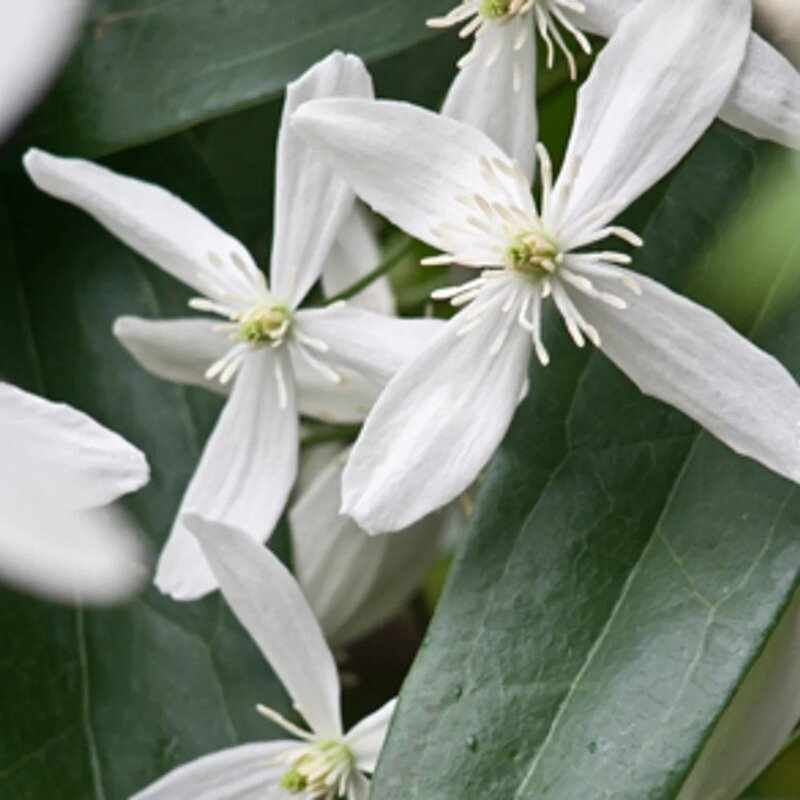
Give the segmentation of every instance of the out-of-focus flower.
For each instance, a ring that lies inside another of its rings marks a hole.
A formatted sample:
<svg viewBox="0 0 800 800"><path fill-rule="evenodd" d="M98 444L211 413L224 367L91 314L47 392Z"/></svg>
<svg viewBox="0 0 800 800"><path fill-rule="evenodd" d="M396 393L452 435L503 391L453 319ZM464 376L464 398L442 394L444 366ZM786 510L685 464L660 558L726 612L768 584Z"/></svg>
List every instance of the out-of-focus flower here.
<svg viewBox="0 0 800 800"><path fill-rule="evenodd" d="M115 500L144 486L150 475L145 456L123 439L70 406L52 403L4 383L0 385L0 580L34 594L59 601L105 604L120 601L135 591L147 576L143 550L135 532L121 512L110 507Z"/></svg>
<svg viewBox="0 0 800 800"><path fill-rule="evenodd" d="M749 16L749 0L681 1L670 6L670 26L662 26L663 0L645 0L630 13L601 55L579 96L574 129L560 176L554 185L549 160L541 147L542 199L537 209L524 172L484 134L461 123L402 103L351 100L319 100L304 105L294 116L295 127L323 152L363 199L405 231L446 252L428 263L458 264L478 270L475 280L435 295L463 308L421 353L398 372L369 415L344 472L343 509L371 534L404 528L457 496L474 480L505 434L524 387L532 347L543 364L550 359L540 330L543 303L552 298L577 346L591 340L644 391L678 407L734 449L795 480L800 480L800 389L785 369L712 314L653 281L624 269L629 255L586 249L613 236L638 246L639 237L611 223L618 214L676 165L713 120L738 71L749 33L740 23Z"/></svg>
<svg viewBox="0 0 800 800"><path fill-rule="evenodd" d="M217 587L197 543L181 523L182 512L194 511L247 531L255 540L266 541L283 509L297 473L299 434L298 410L329 420L362 419L365 393L374 396L408 357L418 351L437 323L426 320L399 320L341 304L315 309L297 308L312 286L354 202L352 193L283 122L279 138L274 239L271 262L271 285L244 246L188 205L161 188L117 174L86 161L62 159L34 150L25 157L25 166L38 188L84 209L127 244L204 296L190 302L193 308L223 316L223 324L204 318L157 322L121 320L114 331L149 370L176 381L227 385L236 378L227 402L190 483L157 568L156 585L178 600L196 599ZM372 97L371 79L360 59L335 52L288 87L283 120L308 99L335 96Z"/></svg>
<svg viewBox="0 0 800 800"><path fill-rule="evenodd" d="M364 773L373 772L394 707L393 700L344 734L340 706L340 685L335 662L321 630L296 581L275 556L243 533L189 514L186 523L199 540L227 602L251 636L286 689L309 731L260 705L258 711L291 734L294 739L246 744L202 757L178 768L130 800L199 800L215 798L246 800L256 797L277 800L301 797L307 800L367 800L370 782Z"/></svg>
<svg viewBox="0 0 800 800"><path fill-rule="evenodd" d="M39 97L67 55L75 39L87 5L86 0L4 0L0 5L0 141Z"/></svg>
<svg viewBox="0 0 800 800"><path fill-rule="evenodd" d="M576 74L573 50L591 51L585 33L612 38L625 16L646 0L463 0L449 15L429 21L434 27L462 26L461 36L475 35L474 46L460 64L460 70L445 100L442 113L483 130L530 175L533 164L533 144L536 140L536 30L547 45L548 63L553 64L558 50L567 61L573 78ZM786 58L757 34L752 33L737 77L718 113L723 120L760 138L769 139L791 147L800 147L800 74ZM674 0L661 4L662 14L652 24L672 28L682 3L701 4L694 0ZM797 4L792 0L758 0L757 9L766 18L769 8ZM790 12L781 8L779 40L789 29ZM739 24L750 30L749 14L738 14ZM720 60L729 57L723 48L715 53ZM778 19L773 11L772 22Z"/></svg>

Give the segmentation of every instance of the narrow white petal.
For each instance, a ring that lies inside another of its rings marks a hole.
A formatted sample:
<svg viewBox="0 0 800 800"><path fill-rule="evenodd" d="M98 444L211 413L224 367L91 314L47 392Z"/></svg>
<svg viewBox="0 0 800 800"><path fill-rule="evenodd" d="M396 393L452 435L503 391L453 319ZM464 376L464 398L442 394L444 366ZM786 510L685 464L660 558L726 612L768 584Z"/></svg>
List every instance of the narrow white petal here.
<svg viewBox="0 0 800 800"><path fill-rule="evenodd" d="M625 15L639 4L642 0L581 0L585 11L579 12L562 9L566 17L579 29L609 39L617 29Z"/></svg>
<svg viewBox="0 0 800 800"><path fill-rule="evenodd" d="M293 127L319 151L367 204L411 235L436 247L437 239L431 230L444 220L462 219L464 211L455 198L486 190L481 174L480 157L508 159L501 149L484 134L470 126L405 103L384 101L344 100L321 100L307 103L293 115Z"/></svg>
<svg viewBox="0 0 800 800"><path fill-rule="evenodd" d="M217 578L224 597L286 688L296 707L315 733L321 736L338 736L342 734L339 702L340 688L335 662L316 619L294 578L275 555L238 529L213 523L195 515L187 515L186 523L199 540Z"/></svg>
<svg viewBox="0 0 800 800"><path fill-rule="evenodd" d="M346 738L355 756L359 769L369 773L373 773L384 742L390 721L395 710L397 700L393 699L376 711L362 720L348 732Z"/></svg>
<svg viewBox="0 0 800 800"><path fill-rule="evenodd" d="M592 72L579 93L574 129L555 194L562 196L574 166L579 164L564 211L564 219L575 222L602 203L615 199L629 204L671 169L684 155L716 117L735 80L743 60L750 29L751 5L749 0L674 0L665 14L663 0L642 0L624 19L596 61ZM608 220L616 213L608 211Z"/></svg>
<svg viewBox="0 0 800 800"><path fill-rule="evenodd" d="M477 477L504 436L516 408L525 380L531 348L530 336L518 325L514 325L500 353L491 356L489 347L507 321L503 315L486 312L488 319L477 329L460 337L468 307L447 324L418 356L404 366L388 386L367 419L344 472L343 511L352 516L370 534L394 531L408 526L459 496Z"/></svg>
<svg viewBox="0 0 800 800"><path fill-rule="evenodd" d="M37 187L48 194L77 206L89 214L127 245L178 279L203 294L208 294L208 286L199 279L200 269L208 266L210 253L215 254L223 264L229 264L232 254L255 269L252 259L244 246L178 197L155 185L118 174L104 167L84 160L60 158L38 150L29 150L24 159L24 166Z"/></svg>
<svg viewBox="0 0 800 800"><path fill-rule="evenodd" d="M88 3L84 0L7 0L0 4L0 122L0 141L21 117L41 96L65 59L77 36Z"/></svg>
<svg viewBox="0 0 800 800"><path fill-rule="evenodd" d="M420 585L427 570L438 553L443 521L437 517L427 519L396 536L370 537L349 517L340 514L342 472L347 455L346 449L341 447L326 455L327 462L317 465L315 474L307 480L290 512L293 561L296 576L329 641L339 646L367 634L398 611ZM306 472L305 457L300 474Z"/></svg>
<svg viewBox="0 0 800 800"><path fill-rule="evenodd" d="M676 800L736 800L779 752L788 740L800 715L800 692L796 691L800 680L800 594L794 598L769 640L763 652L745 677L729 707L725 711Z"/></svg>
<svg viewBox="0 0 800 800"><path fill-rule="evenodd" d="M800 483L800 388L779 362L742 337L716 315L641 275L628 273L642 288L642 296L627 295L628 308L620 312L575 291L570 296L585 318L598 329L605 354L646 393L673 405L694 419L738 453L759 461L780 474ZM598 278L598 288L614 290L610 284Z"/></svg>
<svg viewBox="0 0 800 800"><path fill-rule="evenodd" d="M276 786L286 768L274 765L274 759L297 745L296 742L283 740L245 744L206 755L175 769L153 784L132 796L129 800L287 800L289 794Z"/></svg>
<svg viewBox="0 0 800 800"><path fill-rule="evenodd" d="M800 71L785 57L760 37L754 34L749 39L747 51L738 79L721 112L721 118L733 126L740 128L754 136L775 141L789 147L800 148Z"/></svg>
<svg viewBox="0 0 800 800"><path fill-rule="evenodd" d="M130 354L148 371L161 378L178 383L199 386L221 394L228 394L231 384L224 385L217 379L207 379L205 374L209 367L228 352L233 344L225 335L213 330L218 321L206 319L151 320L130 316L117 318L113 330L114 334Z"/></svg>
<svg viewBox="0 0 800 800"><path fill-rule="evenodd" d="M185 494L170 535L159 561L155 582L161 591L179 600L192 600L214 590L217 584L195 540L186 529L181 517L184 513L191 511L242 529L255 540L262 542L268 539L283 510L297 472L299 425L288 353L264 348L248 355L240 370L230 397L208 442ZM275 369L279 362L286 377L287 405L281 408Z"/></svg>
<svg viewBox="0 0 800 800"><path fill-rule="evenodd" d="M352 209L353 195L343 180L333 175L329 167L290 129L289 118L304 103L315 98L346 97L371 98L373 94L371 77L358 57L334 52L288 86L279 137L276 174L274 238L271 262L272 289L278 299L293 308L297 306L318 278L323 264L345 217Z"/></svg>
<svg viewBox="0 0 800 800"><path fill-rule="evenodd" d="M531 182L533 178L535 162L535 147L538 135L536 105L536 35L533 29L533 14L527 14L504 26L494 25L481 40L482 52L492 52L496 46L500 48L498 57L489 67L482 56L473 59L461 69L452 84L442 108L442 114L470 125L484 132L498 144L506 153L517 161ZM523 27L529 29L522 48L516 52L514 45ZM520 84L516 85L515 74L519 76Z"/></svg>
<svg viewBox="0 0 800 800"><path fill-rule="evenodd" d="M381 254L376 237L366 211L362 206L356 206L351 214L347 216L340 229L338 236L322 268L322 286L327 297L332 297L346 290L378 266L381 260ZM347 302L352 305L381 314L392 315L395 311L395 302L389 279L384 275Z"/></svg>
<svg viewBox="0 0 800 800"><path fill-rule="evenodd" d="M356 773L352 777L350 786L348 788L348 795L347 800L370 800L370 780L360 773Z"/></svg>
<svg viewBox="0 0 800 800"><path fill-rule="evenodd" d="M149 480L149 468L143 454L120 436L70 406L50 402L0 381L0 439L2 446L0 457L0 476L29 475L47 485L47 491L55 503L65 508L85 509L109 503L142 487Z"/></svg>
<svg viewBox="0 0 800 800"><path fill-rule="evenodd" d="M326 343L329 349L323 358L333 365L342 365L374 382L387 383L402 365L419 353L444 325L441 321L430 319L399 319L346 305L338 308L300 310L296 315L296 327L301 332Z"/></svg>

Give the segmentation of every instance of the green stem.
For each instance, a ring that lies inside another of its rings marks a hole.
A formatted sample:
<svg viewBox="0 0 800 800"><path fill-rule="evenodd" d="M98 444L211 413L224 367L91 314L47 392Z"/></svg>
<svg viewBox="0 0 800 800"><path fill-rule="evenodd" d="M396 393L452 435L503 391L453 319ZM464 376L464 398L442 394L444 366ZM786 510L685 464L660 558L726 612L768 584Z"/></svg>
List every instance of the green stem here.
<svg viewBox="0 0 800 800"><path fill-rule="evenodd" d="M388 272L410 253L414 245L414 239L405 237L387 256L377 267L340 293L326 300L326 305L347 300L361 292Z"/></svg>

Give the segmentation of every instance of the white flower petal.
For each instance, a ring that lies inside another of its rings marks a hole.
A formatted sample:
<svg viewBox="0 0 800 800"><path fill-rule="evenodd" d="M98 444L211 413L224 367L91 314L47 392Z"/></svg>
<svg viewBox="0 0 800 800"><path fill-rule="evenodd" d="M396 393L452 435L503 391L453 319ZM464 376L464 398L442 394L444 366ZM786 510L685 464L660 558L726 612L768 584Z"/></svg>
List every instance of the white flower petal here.
<svg viewBox="0 0 800 800"><path fill-rule="evenodd" d="M297 383L298 403L300 413L304 416L324 422L335 424L356 424L364 420L385 386L386 380L374 380L343 367L337 367L336 371L342 381L335 383L310 365L294 349L292 362Z"/></svg>
<svg viewBox="0 0 800 800"><path fill-rule="evenodd" d="M243 530L255 540L263 542L268 539L283 510L297 472L299 429L291 367L286 349L263 348L248 355L240 370L230 397L208 442L185 494L169 538L160 557L155 582L161 591L179 600L194 600L215 589L216 582L195 540L186 529L182 519L184 512L196 512L212 520L218 520ZM276 368L279 364L283 373L286 390L286 406L281 408Z"/></svg>
<svg viewBox="0 0 800 800"><path fill-rule="evenodd" d="M751 3L747 0L676 0L665 14L663 0L643 0L624 19L596 61L593 70L579 93L574 129L556 191L566 206L561 218L573 223L605 202L615 200L629 204L671 169L684 155L716 117L731 88L743 60L750 29ZM611 209L605 219L615 216Z"/></svg>
<svg viewBox="0 0 800 800"><path fill-rule="evenodd" d="M322 269L322 286L327 297L332 297L346 290L378 266L381 259L380 249L365 209L357 205L351 214L347 216L339 231L338 237ZM395 302L389 279L384 275L348 301L351 305L375 312L390 315L395 314Z"/></svg>
<svg viewBox="0 0 800 800"><path fill-rule="evenodd" d="M463 218L463 207L455 200L458 196L487 191L481 175L480 157L508 159L501 149L483 133L467 125L408 104L396 102L335 99L312 101L298 110L292 117L293 127L328 160L331 165L367 204L412 236L437 247L437 239L432 229L443 221Z"/></svg>
<svg viewBox="0 0 800 800"><path fill-rule="evenodd" d="M757 137L772 140L790 147L800 148L800 71L774 48L754 33L750 38L744 62L737 81L720 115L723 120Z"/></svg>
<svg viewBox="0 0 800 800"><path fill-rule="evenodd" d="M800 594L794 599L769 639L764 650L746 676L731 703L725 711L676 800L736 800L785 745L800 716L800 692L796 691L800 680Z"/></svg>
<svg viewBox="0 0 800 800"><path fill-rule="evenodd" d="M18 476L4 479L0 495L3 511L0 517L0 582L12 585L41 597L67 603L113 604L129 597L142 585L148 576L147 558L135 528L123 513L113 508L80 511L59 505L48 491L48 476L37 472L35 481Z"/></svg>
<svg viewBox="0 0 800 800"><path fill-rule="evenodd" d="M641 0L580 0L585 9L581 12L562 9L562 13L578 28L586 32L608 38L616 31L625 15L638 5Z"/></svg>
<svg viewBox="0 0 800 800"><path fill-rule="evenodd" d="M40 96L66 57L77 36L87 5L85 0L7 0L0 4L0 121L0 140Z"/></svg>
<svg viewBox="0 0 800 800"><path fill-rule="evenodd" d="M149 480L149 468L143 454L117 434L102 426L86 415L66 405L53 403L0 381L0 440L3 444L0 456L0 478L22 474L33 476L47 485L47 491L53 502L64 508L84 509L107 504L142 487Z"/></svg>
<svg viewBox="0 0 800 800"><path fill-rule="evenodd" d="M448 322L419 356L405 365L387 387L367 419L344 472L342 511L354 517L364 530L372 534L398 530L408 526L457 497L476 479L506 432L524 387L531 347L530 336L515 323L500 353L492 357L489 349L507 319L504 315L489 313L481 328L459 337L465 310Z"/></svg>
<svg viewBox="0 0 800 800"><path fill-rule="evenodd" d="M462 68L452 84L442 108L442 114L470 125L486 133L510 156L517 160L529 180L533 181L538 125L536 106L536 35L534 31L533 14L526 14L503 26L493 25L480 40L480 54ZM499 47L499 53L496 59L487 67L486 58ZM515 43L523 34L526 38L519 50L515 50Z"/></svg>
<svg viewBox="0 0 800 800"><path fill-rule="evenodd" d="M271 264L272 289L278 299L293 308L297 307L317 279L344 218L352 210L353 194L341 178L334 176L327 165L290 129L289 120L296 109L304 103L315 98L338 97L373 97L372 81L362 62L355 56L334 52L288 86L279 137L276 176L274 236Z"/></svg>
<svg viewBox="0 0 800 800"><path fill-rule="evenodd" d="M443 326L442 321L430 319L401 319L373 313L350 305L323 309L305 309L297 312L295 316L296 329L303 334L325 343L329 349L320 357L334 367L341 365L372 381L379 383L387 383L402 365L418 354L430 340Z"/></svg>
<svg viewBox="0 0 800 800"><path fill-rule="evenodd" d="M351 782L348 788L348 795L347 800L370 800L370 782L362 773L356 773L351 777Z"/></svg>
<svg viewBox="0 0 800 800"><path fill-rule="evenodd" d="M342 472L349 450L340 446L327 455L327 462L316 465L316 475L308 478L290 512L293 560L295 574L329 642L340 646L365 635L397 612L419 586L439 549L442 527L439 518L428 518L397 536L369 537L350 517L340 514ZM306 473L304 457L301 474Z"/></svg>
<svg viewBox="0 0 800 800"><path fill-rule="evenodd" d="M175 769L153 784L132 796L129 800L288 800L292 795L276 786L286 768L274 765L274 758L297 746L297 742L286 740L246 744L219 751L199 758Z"/></svg>
<svg viewBox="0 0 800 800"><path fill-rule="evenodd" d="M230 384L224 385L217 379L205 378L206 371L231 348L231 342L227 337L213 330L216 320L190 318L174 320L152 320L129 316L122 316L115 321L113 332L129 353L148 371L161 378L178 383L199 386L221 394L229 393Z"/></svg>
<svg viewBox="0 0 800 800"><path fill-rule="evenodd" d="M340 736L342 732L340 712L340 686L335 662L321 630L297 582L276 556L236 528L211 522L192 514L186 516L186 524L199 540L217 578L224 597L239 620L249 633L289 693L298 711L318 736Z"/></svg>
<svg viewBox="0 0 800 800"><path fill-rule="evenodd" d="M571 297L577 308L600 333L602 351L646 393L673 405L698 422L738 453L754 459L796 482L800 482L800 388L779 362L742 337L716 315L641 275L622 270L642 287L642 297L627 296L628 309L620 311L571 290ZM596 280L598 288L614 291L608 281Z"/></svg>
<svg viewBox="0 0 800 800"><path fill-rule="evenodd" d="M355 757L359 769L369 773L373 773L385 739L389 724L398 701L394 699L385 704L379 709L363 719L347 733L346 739Z"/></svg>
<svg viewBox="0 0 800 800"><path fill-rule="evenodd" d="M227 265L232 254L255 269L251 256L242 245L189 205L168 191L147 182L117 174L102 166L84 160L60 158L38 150L29 150L24 159L24 166L37 187L48 194L77 206L89 214L127 245L181 281L203 294L209 294L209 288L199 277L201 268L209 265L209 254L215 254Z"/></svg>

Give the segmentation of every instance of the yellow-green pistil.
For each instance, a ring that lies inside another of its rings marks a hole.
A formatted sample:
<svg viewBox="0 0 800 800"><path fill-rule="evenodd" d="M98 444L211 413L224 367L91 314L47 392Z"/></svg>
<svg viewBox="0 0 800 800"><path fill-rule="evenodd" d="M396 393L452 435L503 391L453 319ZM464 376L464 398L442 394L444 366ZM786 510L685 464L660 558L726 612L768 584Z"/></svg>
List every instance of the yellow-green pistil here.
<svg viewBox="0 0 800 800"><path fill-rule="evenodd" d="M539 233L529 232L524 232L515 237L506 252L506 260L510 268L524 276L534 278L542 278L555 272L560 261L560 250L551 240Z"/></svg>
<svg viewBox="0 0 800 800"><path fill-rule="evenodd" d="M279 787L293 794L305 793L311 798L320 798L320 800L340 800L339 788L347 786L349 774L355 767L355 758L345 742L338 740L329 740L313 745L291 763L290 767L279 781Z"/></svg>
<svg viewBox="0 0 800 800"><path fill-rule="evenodd" d="M480 13L482 17L491 20L497 20L503 18L508 14L511 3L511 0L481 0L480 5Z"/></svg>
<svg viewBox="0 0 800 800"><path fill-rule="evenodd" d="M249 344L253 347L257 347L278 342L286 335L291 324L291 312L284 306L263 303L253 307L246 312L238 322L238 327L235 333L236 340Z"/></svg>

